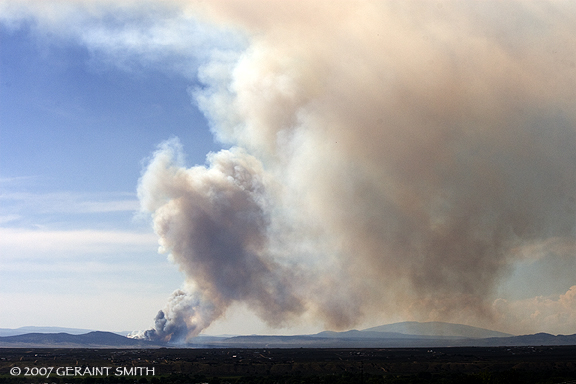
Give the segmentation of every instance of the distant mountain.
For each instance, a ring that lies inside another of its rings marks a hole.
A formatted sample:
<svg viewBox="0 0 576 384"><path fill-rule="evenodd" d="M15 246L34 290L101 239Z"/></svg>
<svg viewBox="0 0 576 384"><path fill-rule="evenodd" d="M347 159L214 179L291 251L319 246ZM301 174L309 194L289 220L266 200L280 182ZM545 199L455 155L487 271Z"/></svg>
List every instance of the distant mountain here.
<svg viewBox="0 0 576 384"><path fill-rule="evenodd" d="M466 325L441 322L402 322L379 326L366 329L361 332L394 332L406 335L433 336L443 336L465 338L479 338L502 337L510 337L515 335L505 333Z"/></svg>
<svg viewBox="0 0 576 384"><path fill-rule="evenodd" d="M344 337L336 338L309 336L239 336L213 343L209 346L223 348L230 347L253 348L374 348L428 348L451 347L523 346L560 345L576 345L576 334L567 336L563 335L554 336L554 335L539 333L541 334L504 337L480 338L466 338L418 336L411 335L405 338L398 337L386 338ZM194 340L191 341L190 347L195 347Z"/></svg>
<svg viewBox="0 0 576 384"><path fill-rule="evenodd" d="M162 346L148 341L131 339L111 332L105 332L95 331L79 335L73 335L66 333L30 333L21 335L0 337L0 347L24 347L28 348L33 347L41 347L54 348L58 347L65 348L152 348Z"/></svg>
<svg viewBox="0 0 576 384"><path fill-rule="evenodd" d="M338 332L330 331L325 331L312 335L314 337L345 339L458 339L463 337L457 336L435 336L411 334L407 334L396 332L388 332L351 330L351 331Z"/></svg>
<svg viewBox="0 0 576 384"><path fill-rule="evenodd" d="M363 331L355 330L351 330L349 331L338 332L332 331L325 331L309 336L320 338L327 338L350 339L380 339L384 338L389 339L395 339L402 338L400 339L411 338L418 338L418 335L409 335L396 332Z"/></svg>
<svg viewBox="0 0 576 384"><path fill-rule="evenodd" d="M30 333L66 333L76 335L80 334L84 334L95 330L91 329L66 328L60 327L49 327L27 326L24 327L16 328L17 329L4 328L0 328L0 337L5 336L12 336L25 334Z"/></svg>
<svg viewBox="0 0 576 384"><path fill-rule="evenodd" d="M530 346L563 345L576 345L576 334L568 335L553 335L546 333L536 333L538 334L525 335L509 337L489 338L477 340L477 346L492 346L496 345L503 346Z"/></svg>
<svg viewBox="0 0 576 384"><path fill-rule="evenodd" d="M66 333L29 333L21 335L0 337L0 347L7 348L155 348L163 347L196 348L413 348L511 346L576 345L576 335L554 335L543 333L528 335L514 336L490 330L457 324L443 323L423 323L408 322L385 325L364 330L353 330L342 332L326 331L311 335L277 336L261 336L257 335L228 337L198 336L183 344L163 344L129 338L115 333L94 331L78 335ZM413 334L409 332L422 332L422 334ZM389 330L403 330L405 333Z"/></svg>
<svg viewBox="0 0 576 384"><path fill-rule="evenodd" d="M215 340L211 345L221 347L232 346L250 348L296 348L300 347L317 348L394 348L419 347L484 346L517 346L540 345L576 345L576 334L567 336L561 335L556 336L543 333L532 335L515 336L505 333L466 325L438 322L402 322L374 327L363 330L353 330L341 332L326 331L311 335L277 336L237 336L222 340ZM190 343L195 343L194 338Z"/></svg>

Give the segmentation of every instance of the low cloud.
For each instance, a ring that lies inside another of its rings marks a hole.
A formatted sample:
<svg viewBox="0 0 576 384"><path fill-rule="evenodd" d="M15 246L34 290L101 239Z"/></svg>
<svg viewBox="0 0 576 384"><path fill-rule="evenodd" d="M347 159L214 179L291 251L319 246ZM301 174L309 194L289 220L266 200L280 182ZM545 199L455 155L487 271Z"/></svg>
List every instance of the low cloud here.
<svg viewBox="0 0 576 384"><path fill-rule="evenodd" d="M120 231L78 230L74 231L56 230L35 230L12 228L0 228L0 247L3 251L2 259L16 259L24 257L28 258L33 257L44 258L46 254L57 255L57 257L68 257L72 254L122 253L147 252L156 247L157 239L154 234Z"/></svg>
<svg viewBox="0 0 576 384"><path fill-rule="evenodd" d="M95 213L128 212L136 212L139 208L139 203L134 193L109 193L97 194L65 192L47 193L11 192L0 193L0 202L2 202L4 212L13 211L24 212L28 211L34 214L59 213L70 213L74 214Z"/></svg>

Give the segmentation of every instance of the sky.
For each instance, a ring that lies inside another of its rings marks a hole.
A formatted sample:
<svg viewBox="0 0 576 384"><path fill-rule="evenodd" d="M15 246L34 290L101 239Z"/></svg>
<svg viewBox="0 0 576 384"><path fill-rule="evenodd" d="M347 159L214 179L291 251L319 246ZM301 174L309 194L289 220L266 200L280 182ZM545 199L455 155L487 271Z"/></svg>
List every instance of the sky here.
<svg viewBox="0 0 576 384"><path fill-rule="evenodd" d="M576 11L572 2L380 1L244 2L0 0L0 328L51 326L135 332L135 337L169 340L188 339L198 334L289 334L365 328L398 321L449 321L518 334L540 332L573 334L576 321Z"/></svg>

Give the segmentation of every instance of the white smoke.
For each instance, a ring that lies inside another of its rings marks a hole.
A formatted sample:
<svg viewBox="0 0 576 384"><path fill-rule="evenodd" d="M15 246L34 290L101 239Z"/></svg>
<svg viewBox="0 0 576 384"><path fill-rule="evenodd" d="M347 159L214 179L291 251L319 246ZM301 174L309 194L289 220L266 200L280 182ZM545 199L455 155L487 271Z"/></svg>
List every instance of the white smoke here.
<svg viewBox="0 0 576 384"><path fill-rule="evenodd" d="M181 149L178 141L174 139L163 144L155 155L141 181L139 195L144 209L153 213L154 228L160 239L161 251L168 251L195 288L192 292L176 291L165 312L161 311L157 316L155 329L144 334L148 338L167 340L195 335L221 315L233 301L246 302L259 314L274 324L282 324L292 314L300 314L303 310L302 302L294 295L295 271L270 257L269 250L268 230L270 218L265 176L260 164L256 159L237 148L223 151L209 156L210 167L199 166L188 169L178 165Z"/></svg>
<svg viewBox="0 0 576 384"><path fill-rule="evenodd" d="M418 319L450 320L467 316L497 322L493 306L494 289L518 258L517 248L556 237L573 244L575 231L576 151L575 79L576 27L572 4L479 3L473 2L317 2L268 7L257 1L238 4L217 1L202 10L219 22L236 25L251 36L249 48L235 61L215 59L201 68L200 77L208 87L195 93L196 99L209 118L217 138L239 147L210 156L210 166L187 169L167 160L168 148L158 152L145 174L140 188L143 206L153 214L156 230L164 247L211 305L219 309L201 323L208 324L235 301L245 302L272 326L305 312L336 328L352 326L368 314L391 312Z"/></svg>
<svg viewBox="0 0 576 384"><path fill-rule="evenodd" d="M166 310L160 310L157 314L154 320L154 328L149 330L133 332L127 336L131 338L151 340L165 342L181 343L189 337L193 335L197 335L202 329L210 325L210 323L221 314L221 310L215 307L209 302L203 301L199 294L193 291L186 291L179 289L174 292L170 298Z"/></svg>

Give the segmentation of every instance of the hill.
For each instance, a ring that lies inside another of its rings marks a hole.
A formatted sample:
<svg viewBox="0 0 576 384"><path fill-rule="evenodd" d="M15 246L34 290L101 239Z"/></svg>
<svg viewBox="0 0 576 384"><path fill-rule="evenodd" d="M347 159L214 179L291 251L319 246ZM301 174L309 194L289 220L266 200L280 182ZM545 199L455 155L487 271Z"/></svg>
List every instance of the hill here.
<svg viewBox="0 0 576 384"><path fill-rule="evenodd" d="M210 347L228 348L232 347L241 348L428 348L451 347L481 347L520 346L547 346L576 345L576 335L554 335L538 333L540 334L505 337L483 338L457 338L449 337L439 338L426 336L420 337L367 338L361 337L357 338L349 337L337 338L306 336L238 336L218 342L212 343ZM196 347L193 339L189 347Z"/></svg>
<svg viewBox="0 0 576 384"><path fill-rule="evenodd" d="M405 334L397 332L388 332L351 330L349 331L340 332L328 331L324 331L317 334L311 335L312 337L323 338L352 339L449 339L462 338L457 336L434 336L411 334Z"/></svg>
<svg viewBox="0 0 576 384"><path fill-rule="evenodd" d="M28 326L17 328L14 329L10 328L0 328L0 337L7 336L12 336L21 335L29 333L60 333L77 334L75 335L84 334L95 330L92 329L66 328L64 327L50 327Z"/></svg>
<svg viewBox="0 0 576 384"><path fill-rule="evenodd" d="M444 336L464 338L479 338L502 337L510 337L515 335L466 325L441 322L400 322L391 324L378 326L366 329L362 332L394 332L406 335L433 336Z"/></svg>
<svg viewBox="0 0 576 384"><path fill-rule="evenodd" d="M140 340L131 339L114 333L108 332L93 331L85 334L77 335L73 335L66 333L31 333L20 335L0 337L0 347L8 347L13 348L24 347L29 348L33 347L86 348L152 348L162 346L151 342Z"/></svg>

